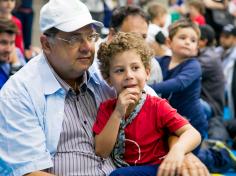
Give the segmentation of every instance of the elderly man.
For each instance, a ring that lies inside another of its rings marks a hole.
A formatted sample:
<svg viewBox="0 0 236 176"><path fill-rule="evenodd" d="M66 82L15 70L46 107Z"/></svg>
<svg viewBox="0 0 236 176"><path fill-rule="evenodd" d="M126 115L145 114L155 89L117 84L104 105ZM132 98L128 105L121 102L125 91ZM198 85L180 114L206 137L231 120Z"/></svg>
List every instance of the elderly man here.
<svg viewBox="0 0 236 176"><path fill-rule="evenodd" d="M58 0L51 0L41 9L40 20L40 27L43 34L40 38L42 46L43 52L34 58L22 69L9 79L5 86L0 93L0 175L7 172L11 175L19 176L23 175L34 176L65 175L107 175L116 168L110 158L104 159L95 155L92 128L96 115L99 104L104 100L115 96L114 91L94 72L87 71L93 61L95 43L98 39L98 35L95 30L96 26L101 26L102 24L93 20L86 6L78 0L70 0L66 1ZM198 175L198 168L194 166L200 165L200 171L205 169L199 161L190 157L186 157L186 161L196 162L197 164L193 166L193 171Z"/></svg>

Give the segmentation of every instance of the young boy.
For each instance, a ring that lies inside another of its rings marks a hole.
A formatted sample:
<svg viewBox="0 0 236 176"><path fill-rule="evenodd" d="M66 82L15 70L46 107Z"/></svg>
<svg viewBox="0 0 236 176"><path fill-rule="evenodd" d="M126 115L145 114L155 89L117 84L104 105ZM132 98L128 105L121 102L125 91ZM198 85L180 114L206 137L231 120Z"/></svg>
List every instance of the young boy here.
<svg viewBox="0 0 236 176"><path fill-rule="evenodd" d="M169 174L179 170L183 160L184 155L198 146L201 140L200 134L181 116L168 104L166 100L148 95L143 90L144 86L150 74L150 60L152 53L145 41L139 35L132 33L118 33L110 43L105 43L101 44L98 54L101 72L104 78L110 85L114 87L117 93L117 98L102 103L99 108L96 121L93 128L95 134L95 150L96 154L104 158L108 157L111 154L115 164L119 167L126 166L131 166L118 169L111 173L111 175L129 175L140 174L156 176L157 168L159 167L158 175ZM168 150L167 138L165 137L170 133L175 133L180 139Z"/></svg>
<svg viewBox="0 0 236 176"><path fill-rule="evenodd" d="M186 117L190 122L201 134L203 139L206 136L208 123L201 104L200 102L201 82L201 75L202 73L200 64L196 58L193 57L197 55L198 49L198 43L200 35L200 31L198 25L185 19L182 19L172 24L169 28L169 38L167 42L170 47L172 51L172 55L170 58L169 56L160 58L158 60L162 69L163 78L163 82L156 84L150 85L157 93L162 95L162 97L168 99L170 104L182 115ZM195 153L199 152L196 149Z"/></svg>

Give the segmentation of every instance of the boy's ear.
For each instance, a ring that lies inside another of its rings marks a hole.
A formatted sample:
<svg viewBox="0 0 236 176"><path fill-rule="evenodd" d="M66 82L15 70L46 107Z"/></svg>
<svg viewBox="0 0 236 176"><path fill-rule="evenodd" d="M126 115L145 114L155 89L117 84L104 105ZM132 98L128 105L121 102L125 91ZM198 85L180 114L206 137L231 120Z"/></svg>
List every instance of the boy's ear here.
<svg viewBox="0 0 236 176"><path fill-rule="evenodd" d="M168 48L171 48L171 40L168 36L168 38L166 38L166 44Z"/></svg>
<svg viewBox="0 0 236 176"><path fill-rule="evenodd" d="M147 82L150 78L150 74L151 70L150 66L145 69L147 75L146 80Z"/></svg>
<svg viewBox="0 0 236 176"><path fill-rule="evenodd" d="M109 86L112 87L111 80L110 82L110 77L109 77L105 80Z"/></svg>

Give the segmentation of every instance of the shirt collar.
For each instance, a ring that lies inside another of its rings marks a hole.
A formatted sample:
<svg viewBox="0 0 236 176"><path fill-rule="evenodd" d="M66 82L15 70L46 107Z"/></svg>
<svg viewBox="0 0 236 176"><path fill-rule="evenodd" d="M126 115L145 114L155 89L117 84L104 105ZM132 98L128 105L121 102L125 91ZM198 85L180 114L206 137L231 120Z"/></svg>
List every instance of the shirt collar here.
<svg viewBox="0 0 236 176"><path fill-rule="evenodd" d="M10 64L5 62L0 62L0 67L6 75L9 75L10 73Z"/></svg>
<svg viewBox="0 0 236 176"><path fill-rule="evenodd" d="M94 72L86 71L83 76L83 81L79 89L81 92L85 92L88 87L89 89L91 84L95 84L99 85L101 81L99 77L96 72ZM59 84L57 84L61 86L59 87L62 88L67 92L71 90L73 91L72 87L68 84L57 74L48 61L48 60L44 54L43 55L44 57L49 69Z"/></svg>

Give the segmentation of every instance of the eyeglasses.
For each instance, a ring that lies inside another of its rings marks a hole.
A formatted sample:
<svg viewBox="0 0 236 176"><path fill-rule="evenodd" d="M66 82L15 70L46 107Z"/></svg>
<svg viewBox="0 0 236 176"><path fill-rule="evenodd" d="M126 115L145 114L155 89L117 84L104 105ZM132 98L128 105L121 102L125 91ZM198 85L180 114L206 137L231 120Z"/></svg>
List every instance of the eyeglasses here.
<svg viewBox="0 0 236 176"><path fill-rule="evenodd" d="M91 42L92 43L97 41L98 40L100 35L98 33L94 33L90 35L82 35L82 34L72 37L69 39L65 39L60 37L56 37L56 39L66 42L71 48L73 48L78 46L85 41L85 39L89 42Z"/></svg>

